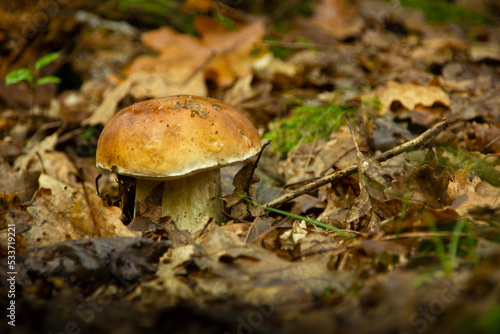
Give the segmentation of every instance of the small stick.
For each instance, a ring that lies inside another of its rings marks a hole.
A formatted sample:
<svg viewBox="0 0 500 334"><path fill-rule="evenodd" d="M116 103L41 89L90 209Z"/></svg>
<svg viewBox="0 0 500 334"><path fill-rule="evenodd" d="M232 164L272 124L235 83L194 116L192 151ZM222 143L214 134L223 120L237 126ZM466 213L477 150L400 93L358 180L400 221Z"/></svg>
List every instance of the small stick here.
<svg viewBox="0 0 500 334"><path fill-rule="evenodd" d="M289 193L283 195L265 204L264 207L274 208L303 194L307 193L333 181L355 173L357 170L357 163L343 170L328 175L308 184ZM432 138L449 125L448 120L444 120L437 123L431 128L413 140L406 142L390 150L385 152L374 158L376 160L380 162L385 161L418 146Z"/></svg>
<svg viewBox="0 0 500 334"><path fill-rule="evenodd" d="M353 141L355 146L355 148L359 156L360 150L358 144L355 138L355 133L354 128L352 124L349 116L347 112L343 114L345 116L347 120L347 124Z"/></svg>

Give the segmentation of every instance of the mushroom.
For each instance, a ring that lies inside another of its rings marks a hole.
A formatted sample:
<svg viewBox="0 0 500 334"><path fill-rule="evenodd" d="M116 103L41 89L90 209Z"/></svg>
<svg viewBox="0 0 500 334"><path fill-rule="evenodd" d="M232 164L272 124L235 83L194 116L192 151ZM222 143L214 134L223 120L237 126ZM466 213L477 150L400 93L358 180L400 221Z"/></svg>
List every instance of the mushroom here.
<svg viewBox="0 0 500 334"><path fill-rule="evenodd" d="M136 179L136 188L135 203L151 198L161 199L162 215L176 217L176 227L192 231L201 217L205 215L213 217L216 222L223 222L223 217L220 212L223 208L221 188L220 168L247 160L256 155L261 147L260 136L251 122L237 109L217 99L187 95L178 95L170 97L153 99L134 104L116 113L105 126L98 141L96 156L96 165L100 168Z"/></svg>

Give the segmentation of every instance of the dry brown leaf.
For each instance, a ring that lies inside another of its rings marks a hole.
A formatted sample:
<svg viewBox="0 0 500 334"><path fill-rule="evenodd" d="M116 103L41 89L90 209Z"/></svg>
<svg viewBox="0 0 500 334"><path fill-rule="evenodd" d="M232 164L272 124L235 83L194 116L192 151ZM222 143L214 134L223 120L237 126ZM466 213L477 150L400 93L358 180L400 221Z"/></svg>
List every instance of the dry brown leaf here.
<svg viewBox="0 0 500 334"><path fill-rule="evenodd" d="M355 199L353 204L351 208L349 209L348 214L346 220L347 223L351 223L359 220L370 213L372 208L372 204L369 197L368 193L365 188L362 188L359 196Z"/></svg>
<svg viewBox="0 0 500 334"><path fill-rule="evenodd" d="M32 219L30 222L30 228L22 235L26 242L27 247L31 248L43 246L70 239L80 239L98 236L124 236L133 237L136 235L127 229L120 220L121 212L117 207L104 207L101 198L92 192L87 191L90 207L87 202L87 196L81 187L77 192L62 191L56 195L49 194L38 196L34 200L26 209L26 211Z"/></svg>
<svg viewBox="0 0 500 334"><path fill-rule="evenodd" d="M170 307L178 305L182 301L191 300L195 300L195 295L190 286L175 276L174 273L165 271L160 268L157 274L158 278L156 279L144 282L136 289L135 294L140 297L141 303L143 306L153 306Z"/></svg>
<svg viewBox="0 0 500 334"><path fill-rule="evenodd" d="M255 48L254 44L263 39L265 32L265 26L263 20L257 20L248 24L239 24L235 31L230 31L212 18L205 16L199 16L195 21L195 25L201 37L201 43L216 54L215 58L205 69L205 75L216 82L219 86L226 87L234 83L237 79L246 75L251 74L251 68L253 61L250 51Z"/></svg>
<svg viewBox="0 0 500 334"><path fill-rule="evenodd" d="M455 200L452 206L461 216L465 214L469 211L479 207L483 207L498 208L500 205L500 188L492 186L492 185L486 182L478 182L474 188L474 183L470 183L464 182L461 187L460 192L457 194L464 193Z"/></svg>
<svg viewBox="0 0 500 334"><path fill-rule="evenodd" d="M349 209L346 223L354 223L356 229L360 227L372 233L380 231L380 219L377 214L377 209L378 204L387 200L387 195L384 193L387 188L387 182L382 174L382 165L377 161L365 155L359 150L358 146L355 141L357 153L357 168L359 177L360 195L355 199L351 208Z"/></svg>
<svg viewBox="0 0 500 334"><path fill-rule="evenodd" d="M440 37L423 40L420 45L413 49L410 55L414 60L421 61L429 65L434 63L437 64L443 64L452 60L454 52L458 50L466 50L468 47L467 43L460 39L450 36Z"/></svg>
<svg viewBox="0 0 500 334"><path fill-rule="evenodd" d="M433 167L427 164L419 167L415 167L405 164L405 171L407 176L401 175L397 175L391 183L391 187L387 189L386 193L397 198L402 199L408 196L409 202L418 203L435 209L439 209L453 204L447 193L449 181L448 176L444 173L441 175L435 175Z"/></svg>
<svg viewBox="0 0 500 334"><path fill-rule="evenodd" d="M47 152L54 151L57 141L59 137L58 132L46 137L42 140L31 147L25 154L18 157L14 162L13 166L15 170L20 170L25 172L29 170L32 163L39 161L39 156L43 155Z"/></svg>
<svg viewBox="0 0 500 334"><path fill-rule="evenodd" d="M25 171L20 170L18 171L14 171L10 164L6 161L0 156L0 193L12 194L16 194L23 202L31 200L32 197L38 187L37 181L39 174L35 172Z"/></svg>
<svg viewBox="0 0 500 334"><path fill-rule="evenodd" d="M67 191L74 192L75 190L74 188L63 182L53 176L43 173L42 173L38 179L39 188L50 189L51 193L55 195L62 192Z"/></svg>
<svg viewBox="0 0 500 334"><path fill-rule="evenodd" d="M349 37L352 37L360 33L364 25L364 21L358 16L359 12L359 1L337 0L321 0L315 7L312 23L317 25L328 32L337 39L343 40Z"/></svg>
<svg viewBox="0 0 500 334"><path fill-rule="evenodd" d="M430 127L442 118L443 113L448 110L443 107L425 107L421 105L416 105L413 111L404 111L396 113L399 119L411 118L412 123L420 125L426 127Z"/></svg>
<svg viewBox="0 0 500 334"><path fill-rule="evenodd" d="M257 240L260 240L261 236L269 231L272 227L272 225L273 219L268 217L262 216L260 216L255 219L247 233L246 238L246 243L249 244Z"/></svg>
<svg viewBox="0 0 500 334"><path fill-rule="evenodd" d="M292 78L296 77L299 70L296 65L289 61L284 61L278 58L274 57L272 53L266 53L254 61L253 65L253 69L255 73L260 79L271 82L276 81L277 76L278 77Z"/></svg>
<svg viewBox="0 0 500 334"><path fill-rule="evenodd" d="M303 214L307 212L309 210L314 208L315 209L322 209L326 206L325 205L321 200L314 196L308 194L304 194L304 195L298 197L293 200L293 205L291 209L290 210L291 213L296 214Z"/></svg>
<svg viewBox="0 0 500 334"><path fill-rule="evenodd" d="M486 153L500 153L500 125L498 124L481 123L473 122L468 132L467 136L464 136L464 141L467 148L474 151L478 151Z"/></svg>
<svg viewBox="0 0 500 334"><path fill-rule="evenodd" d="M114 113L119 102L129 93L135 100L162 97L178 94L191 94L201 96L207 96L207 90L204 76L215 81L220 86L229 86L240 77L250 74L252 61L250 51L254 46L254 42L261 40L264 34L264 25L262 21L256 21L247 25L239 25L235 32L230 32L212 19L201 15L196 19L196 24L203 39L183 35L170 28L166 27L142 34L142 40L145 45L160 53L155 57L145 55L137 57L123 72L129 76L109 93L101 104L83 124L90 125L105 124Z"/></svg>
<svg viewBox="0 0 500 334"><path fill-rule="evenodd" d="M105 124L115 113L119 103L127 94L131 94L136 100L140 100L148 98L156 98L179 94L191 94L201 96L207 96L207 88L202 73L197 73L191 77L193 73L193 69L189 68L174 68L167 72L153 73L137 72L130 75L107 95L103 101L90 117L81 123L84 125L92 125Z"/></svg>
<svg viewBox="0 0 500 334"><path fill-rule="evenodd" d="M476 175L471 181L468 176L469 174L469 168L464 169L456 171L454 175L448 184L447 191L449 198L454 202L461 196L470 194L474 192L477 185L481 180Z"/></svg>
<svg viewBox="0 0 500 334"><path fill-rule="evenodd" d="M280 239L281 249L289 251L293 250L300 244L301 240L305 238L308 233L306 229L306 222L302 220L303 221L294 221L291 229L285 231L281 234Z"/></svg>
<svg viewBox="0 0 500 334"><path fill-rule="evenodd" d="M171 27L166 26L155 30L144 32L141 36L141 42L148 48L154 51L158 52L162 52L166 49L170 47L194 47L200 46L199 40L194 36L185 34L181 34ZM177 55L173 55L178 57L182 55Z"/></svg>
<svg viewBox="0 0 500 334"><path fill-rule="evenodd" d="M379 110L379 115L382 116L386 115L394 102L398 102L406 109L411 111L418 105L429 107L433 106L435 103L439 103L450 109L451 104L451 100L447 94L440 88L435 86L421 86L407 83L405 84L401 84L394 82L389 82L383 87L379 87L367 95L372 98L378 96L379 100L383 107Z"/></svg>
<svg viewBox="0 0 500 334"><path fill-rule="evenodd" d="M195 23L202 39L198 39L180 34L169 28L162 28L156 31L147 33L143 35L144 44L161 53L158 57L148 57L144 56L135 60L129 67L129 71L168 71L173 68L189 68L192 73L203 66L207 77L225 86L233 83L235 79L246 74L250 73L249 53L255 41L260 40L263 36L264 28L261 22L257 21L247 26L239 26L236 32L230 32L224 27L207 16L198 16Z"/></svg>
<svg viewBox="0 0 500 334"><path fill-rule="evenodd" d="M236 301L241 305L259 305L273 300L276 307L287 307L291 301L300 301L300 309L311 305L316 296L321 296L327 288L331 291L343 291L348 283L347 276L326 270L326 258L318 258L306 261L299 261L293 264L260 247L246 246L237 238L228 232L227 227L223 228L211 225L203 236L198 239L199 243L190 247L185 245L181 251L173 251L162 260L156 278L141 284L136 294L142 305L149 306L170 305L170 303L185 299L200 304L222 299ZM177 275L188 275L191 285L181 284ZM190 271L182 270L189 265Z"/></svg>
<svg viewBox="0 0 500 334"><path fill-rule="evenodd" d="M248 100L256 96L256 92L251 85L253 78L253 74L248 74L238 79L231 88L227 90L224 96L224 101L230 105L237 107L238 105L242 104L243 101Z"/></svg>

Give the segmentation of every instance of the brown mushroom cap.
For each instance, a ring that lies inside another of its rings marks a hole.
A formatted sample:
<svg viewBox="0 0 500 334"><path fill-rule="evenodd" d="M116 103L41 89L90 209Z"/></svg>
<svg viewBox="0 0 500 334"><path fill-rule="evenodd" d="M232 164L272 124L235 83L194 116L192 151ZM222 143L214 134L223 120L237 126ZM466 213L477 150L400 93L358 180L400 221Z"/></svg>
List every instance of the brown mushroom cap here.
<svg viewBox="0 0 500 334"><path fill-rule="evenodd" d="M241 162L257 154L261 147L260 136L251 122L237 109L219 100L210 98L185 95L178 95L165 98L152 99L134 104L120 111L109 120L99 138L96 155L96 166L120 174L138 178L164 180L177 178Z"/></svg>

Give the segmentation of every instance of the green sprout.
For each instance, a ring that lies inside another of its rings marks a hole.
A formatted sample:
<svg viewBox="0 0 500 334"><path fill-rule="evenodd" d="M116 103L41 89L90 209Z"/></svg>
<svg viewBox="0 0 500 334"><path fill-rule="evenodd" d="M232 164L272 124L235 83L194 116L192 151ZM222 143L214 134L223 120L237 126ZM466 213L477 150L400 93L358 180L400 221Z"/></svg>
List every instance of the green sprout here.
<svg viewBox="0 0 500 334"><path fill-rule="evenodd" d="M446 249L443 238L439 236L438 229L432 217L428 214L424 214L423 217L429 228L434 233L432 238L441 263L446 273L451 273L455 267L460 244L460 239L464 231L468 232L469 228L468 221L464 219L459 220L454 226L447 250ZM469 250L469 251L475 263L474 243L470 234L466 233L465 243Z"/></svg>
<svg viewBox="0 0 500 334"><path fill-rule="evenodd" d="M55 52L47 55L37 60L33 70L28 68L22 68L15 70L11 72L6 75L5 80L6 85L16 84L22 82L27 82L32 93L33 100L32 103L32 115L33 113L36 101L36 95L38 86L50 83L55 83L59 84L61 81L61 79L55 76L47 76L39 77L39 72L41 68L46 66L56 60L59 56L60 52Z"/></svg>

